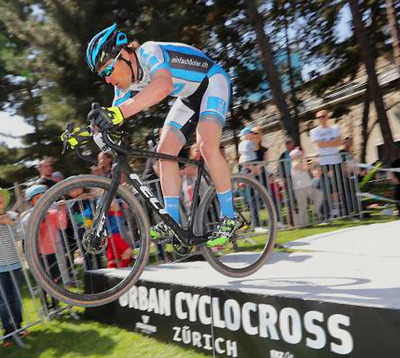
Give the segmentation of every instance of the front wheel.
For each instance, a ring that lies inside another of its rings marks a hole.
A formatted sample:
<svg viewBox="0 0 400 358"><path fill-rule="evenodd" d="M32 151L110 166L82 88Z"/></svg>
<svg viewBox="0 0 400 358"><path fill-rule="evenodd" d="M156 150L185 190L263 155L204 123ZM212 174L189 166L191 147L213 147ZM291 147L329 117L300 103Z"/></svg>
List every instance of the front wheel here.
<svg viewBox="0 0 400 358"><path fill-rule="evenodd" d="M272 199L263 186L256 180L236 174L232 179L232 189L235 212L242 222L241 228L236 231L230 242L222 247L218 247L211 249L207 247L201 247L201 251L205 259L219 272L224 275L237 278L249 276L260 269L265 263L273 250L276 238L277 216ZM201 202L199 209L196 230L199 235L209 235L215 230L219 223L220 213L218 200L214 187L210 187Z"/></svg>
<svg viewBox="0 0 400 358"><path fill-rule="evenodd" d="M89 243L92 223L102 197L110 190L111 184L110 179L89 175L82 175L66 179L49 189L37 203L29 217L25 246L29 266L37 282L51 295L69 304L88 307L106 304L118 298L133 286L139 278L147 262L149 254L149 225L147 217L139 202L128 188L120 186L109 208L103 217L105 228L100 234L101 238L95 250Z"/></svg>

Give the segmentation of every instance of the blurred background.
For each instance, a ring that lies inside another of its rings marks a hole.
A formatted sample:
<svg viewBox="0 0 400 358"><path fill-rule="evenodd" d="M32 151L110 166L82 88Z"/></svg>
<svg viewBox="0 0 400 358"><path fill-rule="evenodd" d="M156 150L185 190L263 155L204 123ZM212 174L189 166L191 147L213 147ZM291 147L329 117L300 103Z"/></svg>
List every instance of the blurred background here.
<svg viewBox="0 0 400 358"><path fill-rule="evenodd" d="M252 121L264 130L263 142L271 149L270 160L276 159L285 146L285 138L289 136L303 145L310 155L309 131L315 126L315 111L327 108L341 128L343 137L349 136L353 139L354 155L361 163L373 163L379 159L388 164L398 155L394 149L400 138L400 97L399 0L339 1L311 0L303 1L167 0L134 1L112 0L1 0L0 5L0 186L6 187L17 181L23 182L36 176L35 164L45 155L54 158L54 167L66 176L90 171L73 153L60 156L62 144L59 137L67 121L85 123L91 102L97 101L107 106L111 104L114 89L88 70L84 55L87 43L95 33L116 21L123 31L130 32L142 43L149 40L183 42L200 48L224 67L233 79L233 101L222 141L232 163L237 160L238 134L243 125ZM141 114L140 123L133 136L135 144L147 148L151 130L161 125L171 104L166 99L163 104Z"/></svg>

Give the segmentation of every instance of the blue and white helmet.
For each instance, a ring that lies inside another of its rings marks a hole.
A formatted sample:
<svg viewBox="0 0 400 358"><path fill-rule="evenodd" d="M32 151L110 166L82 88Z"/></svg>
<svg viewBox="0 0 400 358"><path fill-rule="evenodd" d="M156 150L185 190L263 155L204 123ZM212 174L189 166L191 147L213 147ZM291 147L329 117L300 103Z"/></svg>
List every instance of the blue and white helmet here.
<svg viewBox="0 0 400 358"><path fill-rule="evenodd" d="M128 45L128 38L126 34L122 32L118 31L116 23L98 33L92 38L87 47L86 54L86 60L92 72L96 72L109 60L113 58L120 52L122 48Z"/></svg>

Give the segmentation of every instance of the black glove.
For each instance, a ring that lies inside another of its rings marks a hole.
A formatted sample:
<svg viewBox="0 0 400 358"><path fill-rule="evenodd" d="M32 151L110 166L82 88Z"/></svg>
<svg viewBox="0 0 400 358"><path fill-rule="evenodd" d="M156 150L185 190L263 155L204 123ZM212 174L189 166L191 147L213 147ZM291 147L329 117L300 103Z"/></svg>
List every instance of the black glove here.
<svg viewBox="0 0 400 358"><path fill-rule="evenodd" d="M124 118L121 111L117 106L106 108L101 106L97 103L92 103L92 109L88 115L88 120L94 125L98 127L100 131L104 131L110 129L115 126L120 125L123 123Z"/></svg>

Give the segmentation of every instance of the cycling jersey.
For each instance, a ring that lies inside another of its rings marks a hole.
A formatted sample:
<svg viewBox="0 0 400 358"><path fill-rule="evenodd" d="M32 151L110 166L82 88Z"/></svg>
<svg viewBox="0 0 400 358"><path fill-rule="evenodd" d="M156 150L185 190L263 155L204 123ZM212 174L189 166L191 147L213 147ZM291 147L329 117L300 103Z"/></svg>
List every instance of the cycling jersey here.
<svg viewBox="0 0 400 358"><path fill-rule="evenodd" d="M136 53L142 72L140 80L132 84L130 88L124 92L115 87L115 94L113 105L118 106L133 96L135 92L139 91L148 85L156 71L166 68L170 71L174 88L170 95L178 98L174 104L166 120L165 125L175 128L182 133L182 141L185 142L189 134L194 130L200 117L215 116L223 127L230 99L230 79L224 70L201 51L191 46L179 43L146 42L137 49Z"/></svg>

